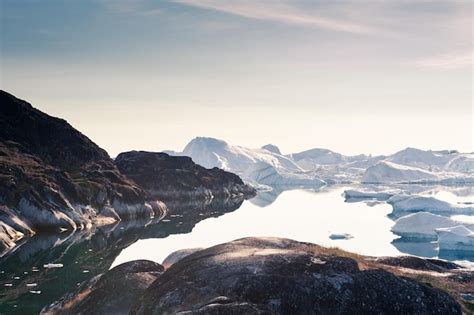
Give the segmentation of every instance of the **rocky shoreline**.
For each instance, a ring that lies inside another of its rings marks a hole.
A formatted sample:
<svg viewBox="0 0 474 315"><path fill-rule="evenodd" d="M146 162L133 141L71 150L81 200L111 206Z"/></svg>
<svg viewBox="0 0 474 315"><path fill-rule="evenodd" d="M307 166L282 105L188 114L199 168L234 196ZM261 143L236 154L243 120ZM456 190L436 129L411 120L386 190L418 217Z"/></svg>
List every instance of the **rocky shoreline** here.
<svg viewBox="0 0 474 315"><path fill-rule="evenodd" d="M207 170L196 165L188 158L169 157L165 154L147 153L162 158L156 169L160 172L159 181L154 183L153 190L137 177L130 179L119 168L128 170L128 174L140 174L141 163L129 163L132 153L122 153L116 161L110 158L106 152L62 119L52 117L36 109L28 103L0 90L0 123L2 127L0 131L0 219L0 253L4 253L13 248L18 240L39 232L60 232L66 230L86 229L92 226L112 224L118 221L157 218L165 216L168 210L162 199L172 200L178 198L212 198L216 195L227 198L238 196L248 197L255 195L255 190L242 182L238 176L218 169ZM223 187L220 191L214 187Z"/></svg>
<svg viewBox="0 0 474 315"><path fill-rule="evenodd" d="M453 263L436 260L404 256L400 257L375 258L356 255L336 249L326 248L313 244L278 238L245 238L204 249L190 250L172 254L165 261L166 268L155 262L139 260L120 265L82 285L74 292L68 293L58 301L44 308L41 314L174 314L178 313L197 314L380 314L457 314L472 312L473 304L463 299L463 292L470 292L474 289L473 272ZM120 287L127 287L127 290L116 290Z"/></svg>

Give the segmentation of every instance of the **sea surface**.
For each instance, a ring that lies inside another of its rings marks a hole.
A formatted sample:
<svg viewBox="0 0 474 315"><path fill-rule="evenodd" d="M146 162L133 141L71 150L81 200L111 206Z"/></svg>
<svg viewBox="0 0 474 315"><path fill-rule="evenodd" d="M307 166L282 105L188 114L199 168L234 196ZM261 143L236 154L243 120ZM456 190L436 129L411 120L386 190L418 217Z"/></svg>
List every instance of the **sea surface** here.
<svg viewBox="0 0 474 315"><path fill-rule="evenodd" d="M235 204L183 205L190 208L191 217L174 215L159 222L123 222L115 226L61 234L39 235L27 240L13 251L0 258L0 314L37 314L45 306L60 298L64 293L73 291L82 283L121 263L138 259L147 259L161 263L169 254L179 249L205 247L249 236L283 237L330 247L338 247L345 250L369 256L385 256L412 255L456 261L474 267L474 252L439 252L435 242L403 242L389 230L395 222L390 217L393 208L386 203L376 201L346 202L342 195L345 190L361 187L333 186L320 189L294 189L260 192L255 198ZM473 202L473 187L412 187L404 189L452 202ZM329 239L332 233L346 233L352 235L351 239L335 240ZM473 223L473 216L457 216L456 219Z"/></svg>

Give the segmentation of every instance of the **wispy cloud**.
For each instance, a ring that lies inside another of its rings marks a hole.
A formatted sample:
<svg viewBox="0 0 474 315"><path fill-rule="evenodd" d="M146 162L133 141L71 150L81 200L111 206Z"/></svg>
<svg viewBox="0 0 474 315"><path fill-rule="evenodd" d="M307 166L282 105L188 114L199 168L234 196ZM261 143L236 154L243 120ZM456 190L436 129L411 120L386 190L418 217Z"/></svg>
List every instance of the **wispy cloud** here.
<svg viewBox="0 0 474 315"><path fill-rule="evenodd" d="M466 52L457 53L453 54L446 54L434 56L426 58L416 61L415 65L421 67L425 68L429 68L441 70L452 70L466 68L473 66L473 57L474 51L468 51Z"/></svg>
<svg viewBox="0 0 474 315"><path fill-rule="evenodd" d="M200 8L217 11L257 20L278 22L293 25L314 27L334 31L344 32L356 34L369 34L378 33L379 30L365 24L359 23L355 23L342 19L338 19L315 14L309 14L302 9L294 6L287 2L273 1L264 2L254 1L225 1L203 0L175 0L175 2Z"/></svg>

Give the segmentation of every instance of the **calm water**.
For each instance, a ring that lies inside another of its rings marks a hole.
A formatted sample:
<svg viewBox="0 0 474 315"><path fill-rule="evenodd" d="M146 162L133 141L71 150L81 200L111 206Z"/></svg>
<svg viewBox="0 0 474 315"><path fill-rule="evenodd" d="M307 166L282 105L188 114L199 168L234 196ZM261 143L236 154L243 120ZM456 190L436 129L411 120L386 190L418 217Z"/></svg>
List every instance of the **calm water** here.
<svg viewBox="0 0 474 315"><path fill-rule="evenodd" d="M170 209L183 215L172 215L159 222L124 222L112 227L57 235L40 235L27 240L13 251L0 259L0 314L36 314L46 305L56 300L66 292L73 291L81 283L123 262L139 259L147 259L160 262L173 251L185 248L206 247L248 236L277 236L315 243L325 246L336 246L349 251L372 256L409 254L427 257L435 257L472 263L474 258L465 252L439 253L435 243L414 243L400 242L389 230L394 223L388 216L392 210L390 205L378 202L367 202L347 203L341 195L344 190L352 187L333 187L320 190L294 190L265 192L248 201L221 202L216 200L209 204L193 203L169 205ZM452 202L471 202L473 198L472 188L458 187L411 187L410 191L430 195ZM350 233L354 238L347 240L332 240L328 237L332 233ZM63 264L62 268L44 268L47 263ZM473 222L473 217L457 217L463 220Z"/></svg>

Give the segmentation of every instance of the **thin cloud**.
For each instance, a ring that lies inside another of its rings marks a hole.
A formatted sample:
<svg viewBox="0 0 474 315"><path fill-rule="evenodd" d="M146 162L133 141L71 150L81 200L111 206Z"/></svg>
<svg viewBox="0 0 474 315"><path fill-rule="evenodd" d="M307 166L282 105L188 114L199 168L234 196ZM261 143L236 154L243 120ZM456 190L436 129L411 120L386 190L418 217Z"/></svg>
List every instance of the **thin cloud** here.
<svg viewBox="0 0 474 315"><path fill-rule="evenodd" d="M452 70L473 67L473 51L468 51L470 52L465 52L453 54L449 54L439 55L418 60L415 64L416 66L424 68L428 68L442 70Z"/></svg>
<svg viewBox="0 0 474 315"><path fill-rule="evenodd" d="M247 1L233 2L205 0L175 0L175 2L200 8L222 12L247 18L265 21L270 21L300 26L307 26L321 28L329 30L357 34L372 34L380 31L367 25L345 21L344 20L309 14L293 6L279 2L264 2L265 6L257 1Z"/></svg>

